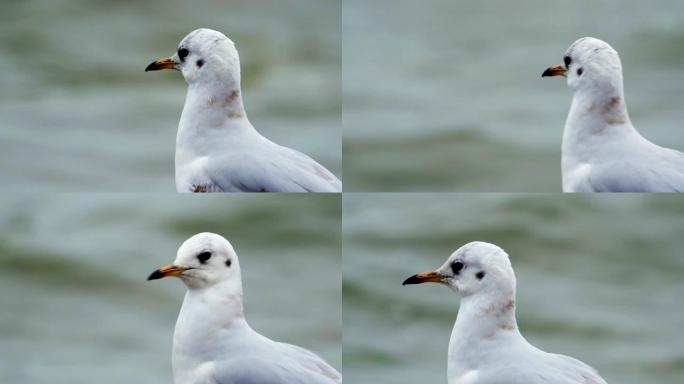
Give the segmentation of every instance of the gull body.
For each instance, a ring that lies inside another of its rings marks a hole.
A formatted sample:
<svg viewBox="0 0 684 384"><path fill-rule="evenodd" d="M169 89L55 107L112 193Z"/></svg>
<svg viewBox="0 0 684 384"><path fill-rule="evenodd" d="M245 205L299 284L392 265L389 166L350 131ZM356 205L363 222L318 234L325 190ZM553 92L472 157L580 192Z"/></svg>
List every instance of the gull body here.
<svg viewBox="0 0 684 384"><path fill-rule="evenodd" d="M341 192L341 182L331 172L303 153L274 143L259 133L248 120L242 97L239 55L233 42L220 32L208 29L198 29L187 35L180 43L176 54L168 58L157 60L148 66L146 70L175 69L180 70L188 85L185 103L179 124L176 141L175 172L176 187L179 192Z"/></svg>
<svg viewBox="0 0 684 384"><path fill-rule="evenodd" d="M456 250L441 267L434 271L419 273L405 280L403 285L436 282L446 285L461 297L457 318L452 331L448 352L447 376L449 384L606 384L594 369L578 360L567 356L545 352L533 346L523 337L518 328L515 313L516 280L508 255L498 246L482 242L472 242Z"/></svg>
<svg viewBox="0 0 684 384"><path fill-rule="evenodd" d="M564 56L565 64L553 66L546 70L542 76L566 76L568 85L574 93L569 113L565 124L562 147L562 186L564 192L684 192L684 153L661 147L647 140L634 128L628 114L624 94L621 62L617 52L606 42L590 37L578 39L569 47Z"/></svg>
<svg viewBox="0 0 684 384"><path fill-rule="evenodd" d="M297 346L274 341L258 333L249 326L245 318L242 299L243 295L239 260L231 244L222 236L211 233L199 233L183 243L173 264L154 271L148 279L152 280L168 276L180 277L188 288L175 328L172 358L174 384L328 384L341 383L342 377L337 371L314 353Z"/></svg>

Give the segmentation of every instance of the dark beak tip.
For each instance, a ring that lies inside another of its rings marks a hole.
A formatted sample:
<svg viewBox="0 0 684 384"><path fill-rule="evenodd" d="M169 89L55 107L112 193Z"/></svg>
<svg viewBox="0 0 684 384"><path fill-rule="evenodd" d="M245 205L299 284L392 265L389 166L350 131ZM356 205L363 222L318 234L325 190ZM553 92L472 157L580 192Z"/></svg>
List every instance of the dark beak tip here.
<svg viewBox="0 0 684 384"><path fill-rule="evenodd" d="M546 69L542 74L541 77L544 78L542 77L547 77L551 76L550 69Z"/></svg>
<svg viewBox="0 0 684 384"><path fill-rule="evenodd" d="M158 70L158 68L155 62L154 62L150 64L145 68L145 72Z"/></svg>
<svg viewBox="0 0 684 384"><path fill-rule="evenodd" d="M411 285L416 284L417 283L417 279L416 275L414 275L408 278L403 281L402 286Z"/></svg>
<svg viewBox="0 0 684 384"><path fill-rule="evenodd" d="M159 279L163 277L163 274L158 270L156 270L150 274L147 279L147 281Z"/></svg>

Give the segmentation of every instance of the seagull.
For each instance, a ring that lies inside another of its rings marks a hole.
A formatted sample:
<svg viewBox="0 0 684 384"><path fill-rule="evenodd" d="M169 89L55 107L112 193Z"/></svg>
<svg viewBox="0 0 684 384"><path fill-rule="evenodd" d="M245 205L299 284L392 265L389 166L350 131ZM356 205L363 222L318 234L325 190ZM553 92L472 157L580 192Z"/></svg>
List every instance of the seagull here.
<svg viewBox="0 0 684 384"><path fill-rule="evenodd" d="M254 331L246 321L243 308L243 291L238 257L230 243L222 236L211 233L200 233L188 239L180 246L174 263L154 271L147 280L154 280L169 276L179 277L188 288L175 328L172 363L175 384L333 384L342 382L342 375L314 353L300 347L274 341Z"/></svg>
<svg viewBox="0 0 684 384"><path fill-rule="evenodd" d="M640 135L632 124L628 115L623 90L623 79L621 62L617 52L607 42L591 37L584 37L574 42L564 54L564 65L551 66L543 72L542 77L555 76L567 76L567 84L573 90L574 95L564 129L562 149L562 187L564 192L684 192L684 153L658 146Z"/></svg>
<svg viewBox="0 0 684 384"><path fill-rule="evenodd" d="M435 271L419 273L404 280L403 285L431 282L444 284L460 296L460 306L449 343L447 376L449 384L607 384L594 369L574 358L545 352L531 345L521 334L517 325L515 311L516 279L507 253L496 245L483 242L471 242L454 251L444 264Z"/></svg>
<svg viewBox="0 0 684 384"><path fill-rule="evenodd" d="M342 187L339 179L324 167L303 153L274 143L256 131L247 117L242 98L239 55L233 42L223 34L214 30L203 28L191 32L181 41L176 52L173 56L156 60L147 66L145 72L166 69L180 70L188 85L185 103L179 124L176 141L175 168L176 188L178 192L340 192Z"/></svg>

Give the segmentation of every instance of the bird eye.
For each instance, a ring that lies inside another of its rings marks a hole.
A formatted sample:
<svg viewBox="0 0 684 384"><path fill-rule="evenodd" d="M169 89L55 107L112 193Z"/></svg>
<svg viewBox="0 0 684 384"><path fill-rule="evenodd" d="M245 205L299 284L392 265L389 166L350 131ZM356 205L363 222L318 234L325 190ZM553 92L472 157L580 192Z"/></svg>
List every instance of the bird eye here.
<svg viewBox="0 0 684 384"><path fill-rule="evenodd" d="M464 264L462 262L458 261L451 264L451 268L454 274L458 274L464 268Z"/></svg>
<svg viewBox="0 0 684 384"><path fill-rule="evenodd" d="M183 60L188 56L189 52L186 48L180 48L178 51L178 55L181 60Z"/></svg>
<svg viewBox="0 0 684 384"><path fill-rule="evenodd" d="M572 60L569 56L565 56L564 59L564 61L566 69L569 68L570 64L571 64Z"/></svg>
<svg viewBox="0 0 684 384"><path fill-rule="evenodd" d="M232 265L232 261L233 260L230 259L226 260L225 264L228 268L229 267Z"/></svg>
<svg viewBox="0 0 684 384"><path fill-rule="evenodd" d="M211 252L206 251L197 255L197 257L201 264L203 264L207 262L211 257Z"/></svg>

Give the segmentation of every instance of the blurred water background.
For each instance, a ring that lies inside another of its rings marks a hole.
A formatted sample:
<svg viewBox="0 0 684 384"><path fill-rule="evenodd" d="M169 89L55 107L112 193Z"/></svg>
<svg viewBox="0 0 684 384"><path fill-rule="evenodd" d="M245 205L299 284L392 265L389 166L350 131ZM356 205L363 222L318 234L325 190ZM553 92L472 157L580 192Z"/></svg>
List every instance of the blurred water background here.
<svg viewBox="0 0 684 384"><path fill-rule="evenodd" d="M273 339L297 344L315 351L337 368L341 369L341 309L340 196L312 195L262 195L202 196L95 195L46 195L40 198L4 195L0 201L0 376L0 382L16 384L61 383L172 383L171 352L173 330L185 289L180 280L170 279L149 282L145 279L154 269L173 262L178 247L185 239L198 232L211 231L224 235L232 242L240 258L245 295L246 316L252 327Z"/></svg>
<svg viewBox="0 0 684 384"><path fill-rule="evenodd" d="M684 294L683 221L684 207L679 196L615 196L474 195L392 194L381 196L370 194L349 194L344 196L343 245L343 356L345 383L446 383L447 346L458 309L458 296L446 287L435 284L401 287L402 280L416 273L436 269L458 247L475 239L501 245L510 255L518 280L517 313L520 329L530 342L544 350L576 357L597 368L608 383L635 384L684 383L684 349L682 298Z"/></svg>
<svg viewBox="0 0 684 384"><path fill-rule="evenodd" d="M677 0L581 0L560 2L533 0L456 1L452 0L345 0L343 8L343 116L345 191L529 191L560 191L560 151L562 132L572 95L562 78L540 78L541 73L550 65L560 63L567 47L578 38L591 35L606 40L620 53L624 68L626 99L633 123L645 137L659 144L684 151L684 107L684 2Z"/></svg>
<svg viewBox="0 0 684 384"><path fill-rule="evenodd" d="M185 1L181 0L117 1L65 0L0 1L0 90L0 188L7 190L88 191L175 191L173 162L177 124L183 107L186 85L180 73L173 71L145 73L144 69L154 59L171 55L186 34L200 26L220 30L235 41L241 56L245 105L251 121L260 132L278 143L305 152L340 176L341 172L340 0Z"/></svg>

